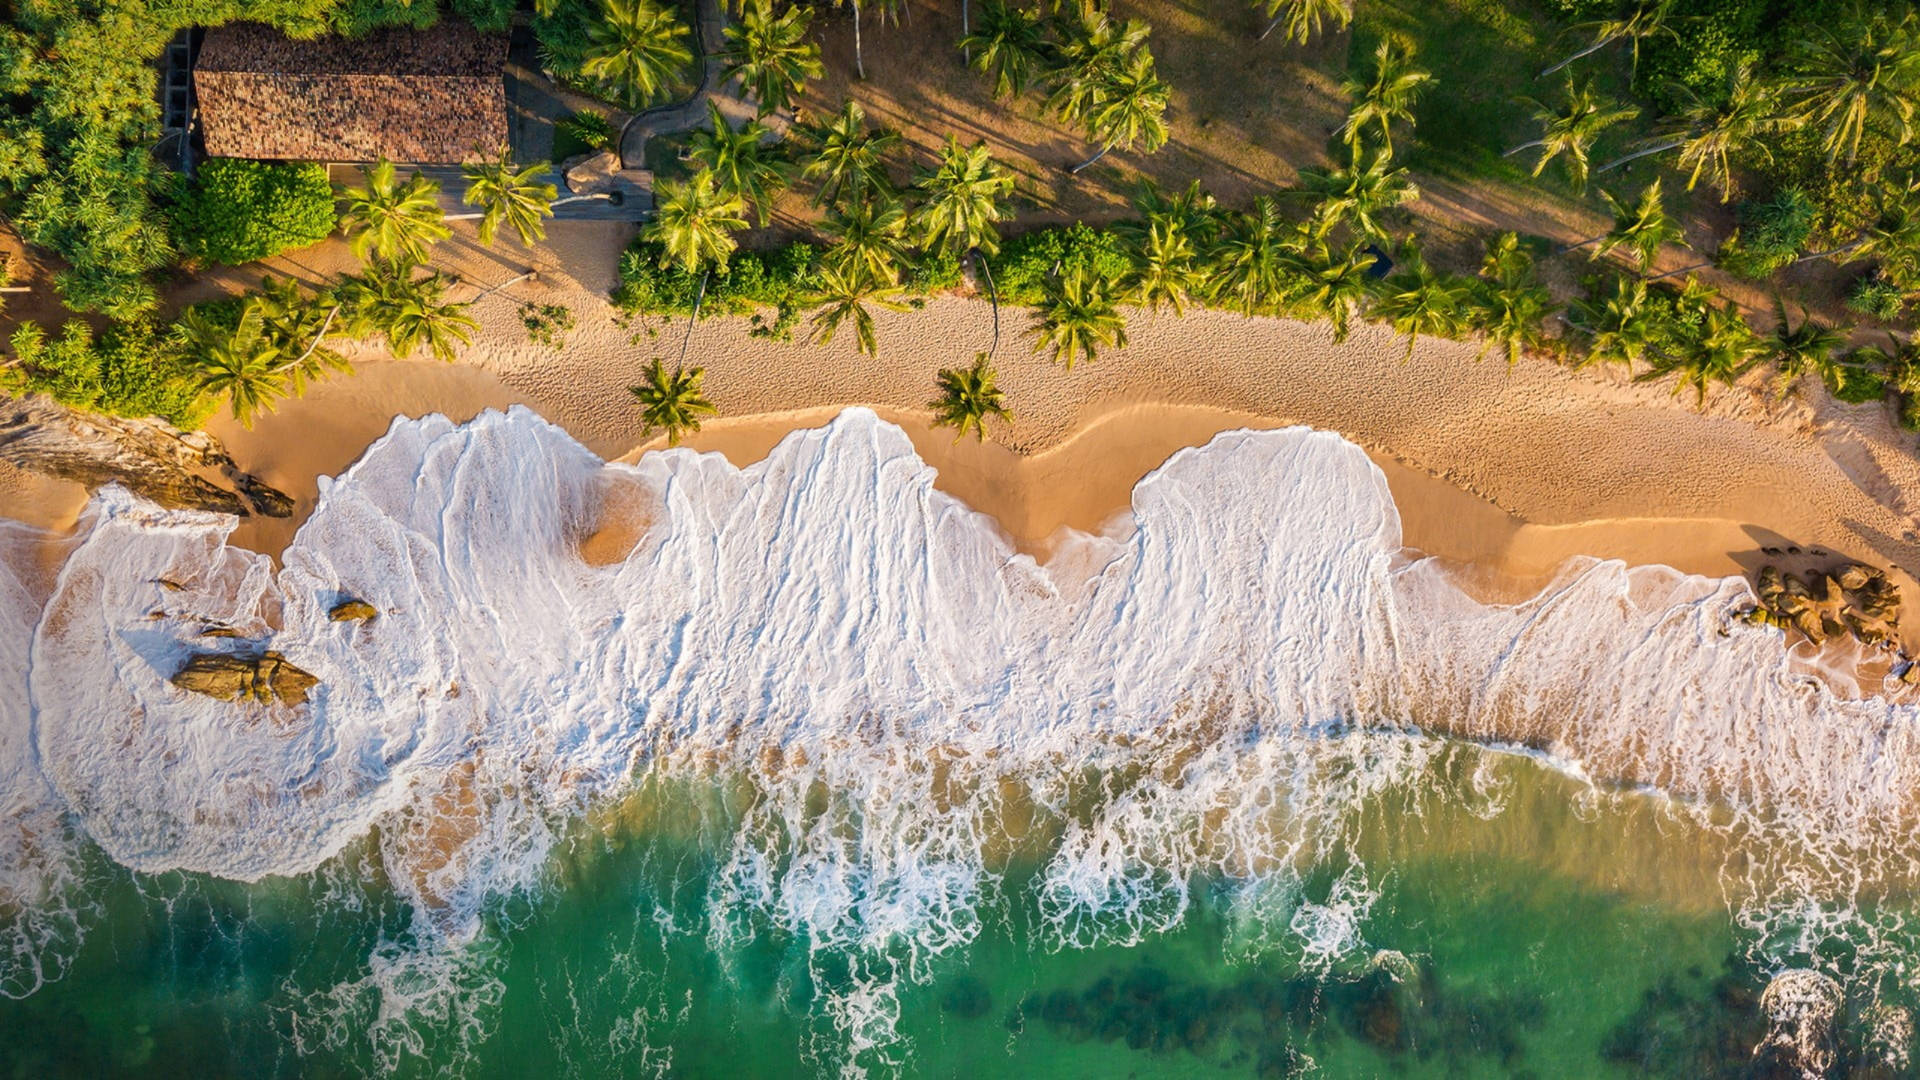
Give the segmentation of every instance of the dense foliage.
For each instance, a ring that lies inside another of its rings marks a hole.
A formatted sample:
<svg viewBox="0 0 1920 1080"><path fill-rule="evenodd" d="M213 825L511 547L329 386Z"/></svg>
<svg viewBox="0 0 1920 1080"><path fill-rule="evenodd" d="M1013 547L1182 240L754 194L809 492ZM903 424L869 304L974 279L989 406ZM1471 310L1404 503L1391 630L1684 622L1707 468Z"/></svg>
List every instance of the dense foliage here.
<svg viewBox="0 0 1920 1080"><path fill-rule="evenodd" d="M319 242L332 232L336 224L334 195L325 167L317 164L282 164L236 159L212 159L203 164L172 214L173 234L183 255L226 265L240 265Z"/></svg>
<svg viewBox="0 0 1920 1080"><path fill-rule="evenodd" d="M97 338L84 321L70 320L52 334L34 322L23 323L12 335L9 344L16 363L0 370L0 389L12 394L43 393L70 407L130 417L159 416L181 427L196 427L211 412L212 404L181 352L167 341L163 332L147 321L115 324Z"/></svg>

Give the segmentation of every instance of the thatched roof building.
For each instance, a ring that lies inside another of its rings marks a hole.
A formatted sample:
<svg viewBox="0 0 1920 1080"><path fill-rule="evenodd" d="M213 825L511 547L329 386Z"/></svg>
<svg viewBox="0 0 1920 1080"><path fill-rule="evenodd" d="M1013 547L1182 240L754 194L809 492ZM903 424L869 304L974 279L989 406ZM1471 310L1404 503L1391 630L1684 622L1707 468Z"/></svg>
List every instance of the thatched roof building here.
<svg viewBox="0 0 1920 1080"><path fill-rule="evenodd" d="M485 34L450 18L427 30L382 30L352 40L335 36L297 42L262 24L231 24L208 30L195 65L195 92L206 151L212 156L358 163L383 158L402 163L452 163L493 153L508 140L503 71L508 47L505 35Z"/></svg>

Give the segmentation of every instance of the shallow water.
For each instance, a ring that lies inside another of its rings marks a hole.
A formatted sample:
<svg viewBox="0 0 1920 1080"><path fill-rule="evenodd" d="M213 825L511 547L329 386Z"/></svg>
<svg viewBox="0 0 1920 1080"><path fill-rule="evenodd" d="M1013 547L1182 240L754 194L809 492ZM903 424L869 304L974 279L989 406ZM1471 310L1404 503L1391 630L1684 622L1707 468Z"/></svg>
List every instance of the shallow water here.
<svg viewBox="0 0 1920 1080"><path fill-rule="evenodd" d="M745 470L682 451L609 467L530 414L403 422L324 495L284 565L223 545L231 522L101 495L55 582L35 574L27 535L0 536L0 1004L0 1072L18 1075L871 1075L1576 1076L1904 1075L1912 1070L1915 718L1912 708L1838 697L1787 653L1779 633L1735 621L1744 584L1582 561L1525 605L1478 605L1429 563L1405 561L1384 480L1358 449L1322 432L1231 433L1142 481L1124 527L1071 543L1047 567L1015 554L990 523L938 492L901 432L856 409ZM321 677L313 702L298 709L200 700L165 681L191 651L272 647ZM611 486L646 525L626 559L581 556ZM349 596L380 610L370 624L331 623L326 611Z"/></svg>

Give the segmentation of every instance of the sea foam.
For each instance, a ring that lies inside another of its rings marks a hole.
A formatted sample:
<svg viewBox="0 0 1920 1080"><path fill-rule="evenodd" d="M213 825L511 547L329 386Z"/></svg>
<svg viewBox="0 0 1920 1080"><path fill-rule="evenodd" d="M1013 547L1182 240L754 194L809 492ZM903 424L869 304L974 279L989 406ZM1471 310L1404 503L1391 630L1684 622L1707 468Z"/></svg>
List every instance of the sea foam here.
<svg viewBox="0 0 1920 1080"><path fill-rule="evenodd" d="M1316 966L1362 954L1374 885L1345 852L1355 810L1384 791L1420 789L1459 743L1520 747L1604 782L1659 789L1688 820L1741 838L1724 878L1729 902L1779 969L1808 960L1822 935L1858 934L1843 981L1884 960L1854 906L1914 850L1912 792L1920 789L1914 710L1878 699L1843 700L1793 664L1779 632L1735 621L1745 583L1581 559L1533 601L1504 607L1474 602L1432 562L1407 559L1385 478L1358 448L1324 431L1233 432L1175 456L1135 488L1130 520L1043 566L1015 551L993 522L942 493L902 432L862 409L789 437L756 466L677 449L609 465L528 411L473 420L403 419L322 495L277 572L270 558L227 546L231 518L161 511L115 489L98 494L45 607L18 588L0 597L0 678L29 689L0 708L0 796L22 829L79 828L114 861L139 872L186 870L242 880L309 873L375 830L388 877L440 951L479 934L488 905L537 892L568 820L660 777L706 777L751 793L717 816L724 837L705 930L718 946L774 930L853 971L822 993L832 1061L890 1063L894 987L973 938L1011 858L1035 857L1034 898L1056 947L1136 941L1180 922L1199 878L1233 883L1236 937L1250 948L1286 948ZM167 682L190 653L272 647L322 680L304 708L196 698ZM0 849L0 929L60 887L59 848L9 837ZM625 485L648 523L625 560L592 566L579 553L611 485ZM10 984L31 989L38 940L61 935L14 929ZM1497 814L1501 785L1476 768L1462 794ZM330 608L351 597L378 609L372 622L331 622ZM1342 865L1333 894L1306 898L1303 873Z"/></svg>

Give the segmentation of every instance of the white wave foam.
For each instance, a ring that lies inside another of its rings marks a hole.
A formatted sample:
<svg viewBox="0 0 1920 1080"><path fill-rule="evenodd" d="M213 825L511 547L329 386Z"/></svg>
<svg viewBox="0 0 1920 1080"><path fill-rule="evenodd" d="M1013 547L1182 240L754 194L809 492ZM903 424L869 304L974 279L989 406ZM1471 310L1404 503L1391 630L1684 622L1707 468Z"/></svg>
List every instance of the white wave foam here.
<svg viewBox="0 0 1920 1080"><path fill-rule="evenodd" d="M183 868L239 879L308 872L378 824L388 875L453 940L474 934L486 904L539 886L560 820L646 774L705 773L750 792L732 814L709 927L717 942L763 926L856 958L825 999L846 1039L885 1062L893 980L923 978L927 960L969 942L1010 858L1039 857L1038 900L1058 945L1137 940L1183 919L1196 874L1286 899L1281 920L1247 917L1246 942L1288 934L1303 955L1363 954L1370 892L1356 869L1323 904L1302 899L1298 874L1342 851L1352 811L1385 792L1419 785L1446 752L1430 731L1528 748L1594 776L1656 786L1689 800L1700 821L1754 838L1727 887L1764 940L1799 897L1832 901L1819 932L1844 932L1850 901L1875 873L1857 854L1912 849L1908 805L1920 775L1913 711L1876 700L1843 701L1792 667L1778 632L1729 622L1745 585L1584 560L1528 604L1477 605L1427 562L1400 566L1399 522L1382 476L1359 450L1328 432L1235 432L1176 455L1135 489L1131 528L1081 542L1073 557L1044 567L1012 551L991 522L938 491L903 433L862 409L789 439L747 470L681 449L611 466L520 409L457 426L441 418L401 421L322 497L276 574L269 559L225 546L230 519L156 511L121 492L103 492L34 637L31 675L40 766L73 815L112 858L141 871ZM270 645L323 680L304 709L215 703L166 682L190 651ZM642 490L655 512L634 553L615 566L588 566L577 550L611 478ZM1478 771L1466 787L1476 812L1498 813L1505 793ZM348 596L378 608L372 623L332 623L327 611Z"/></svg>

